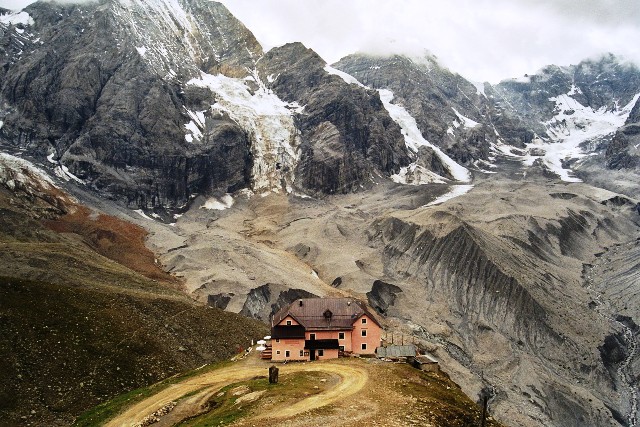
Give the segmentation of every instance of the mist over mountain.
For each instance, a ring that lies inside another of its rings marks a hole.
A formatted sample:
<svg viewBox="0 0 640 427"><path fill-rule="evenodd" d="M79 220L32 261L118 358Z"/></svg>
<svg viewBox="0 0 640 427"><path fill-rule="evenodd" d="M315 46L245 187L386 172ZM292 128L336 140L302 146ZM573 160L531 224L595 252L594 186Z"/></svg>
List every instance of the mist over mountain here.
<svg viewBox="0 0 640 427"><path fill-rule="evenodd" d="M640 68L609 53L571 66L548 65L536 73L492 84L471 82L430 56L350 54L332 65L299 41L265 51L251 31L220 3L191 0L102 0L82 3L36 2L17 14L0 10L0 183L12 232L1 239L15 243L29 225L15 219L25 210L36 224L74 212L31 188L42 179L71 194L88 212L109 214L139 225L148 233L145 241L157 265L181 281L184 293L199 302L268 322L270 314L299 297L347 295L366 299L383 316L387 329L408 335L441 360L442 367L472 398L486 386L493 390L492 412L505 425L568 425L637 426L640 329L638 265L640 166ZM9 279L57 283L54 275L26 267L1 273ZM16 162L41 177L26 185ZM0 409L12 417L24 416L19 403ZM12 369L5 384L18 382L19 369ZM19 265L36 265L24 253ZM44 240L31 234L34 245ZM123 293L116 285L107 292ZM165 359L180 359L173 351Z"/></svg>

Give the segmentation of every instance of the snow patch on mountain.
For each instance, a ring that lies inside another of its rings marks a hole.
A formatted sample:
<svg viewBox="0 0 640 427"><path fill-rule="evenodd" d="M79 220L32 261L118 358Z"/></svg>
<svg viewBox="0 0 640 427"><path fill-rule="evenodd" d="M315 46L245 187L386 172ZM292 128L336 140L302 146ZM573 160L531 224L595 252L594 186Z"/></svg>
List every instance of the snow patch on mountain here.
<svg viewBox="0 0 640 427"><path fill-rule="evenodd" d="M624 124L634 105L640 97L640 93L635 96L626 106L612 110L604 107L597 110L583 105L571 96L580 92L578 87L573 86L570 91L566 94L550 98L555 104L555 116L550 120L544 123L551 141L536 140L527 146L530 152L536 152L542 155L529 155L525 160L525 165L531 166L536 159L541 159L544 165L559 176L563 181L572 182L581 182L580 178L574 177L572 171L563 167L563 163L573 159L579 159L589 155L580 146L587 141L602 138L612 134Z"/></svg>
<svg viewBox="0 0 640 427"><path fill-rule="evenodd" d="M329 74L338 76L344 81L349 84L354 84L363 88L368 88L361 83L354 77L344 72L334 68L327 64L323 69Z"/></svg>
<svg viewBox="0 0 640 427"><path fill-rule="evenodd" d="M187 114L192 120L188 123L184 125L187 131L185 135L185 140L190 143L196 141L201 141L205 127L205 111L192 111L185 108Z"/></svg>
<svg viewBox="0 0 640 427"><path fill-rule="evenodd" d="M219 198L215 197L209 198L200 209L217 210L225 210L231 208L235 202L231 194L226 194Z"/></svg>
<svg viewBox="0 0 640 427"><path fill-rule="evenodd" d="M50 177L43 171L30 162L26 160L16 157L6 153L0 153L0 184L4 184L11 190L15 189L17 183L48 189L56 187Z"/></svg>
<svg viewBox="0 0 640 427"><path fill-rule="evenodd" d="M402 133L405 139L405 143L415 159L417 155L419 147L424 146L431 148L451 174L455 180L463 182L469 182L471 178L469 171L457 163L437 147L426 140L422 135L418 127L415 119L407 112L405 108L399 105L390 103L392 102L394 95L389 89L379 89L380 99L391 117L401 128ZM395 179L401 179L401 175L397 174ZM437 175L440 179L445 179Z"/></svg>
<svg viewBox="0 0 640 427"><path fill-rule="evenodd" d="M21 11L22 12L4 14L0 15L0 24L9 25L16 25L20 24L25 25L34 25L34 20L27 12Z"/></svg>
<svg viewBox="0 0 640 427"><path fill-rule="evenodd" d="M300 140L292 114L302 108L298 104L287 103L279 99L258 77L256 72L248 79L239 79L227 77L223 75L213 75L202 72L200 78L190 80L187 84L195 86L208 88L216 94L217 102L211 106L211 112L215 114L227 115L250 134L253 155L252 190L256 192L277 191L284 190L291 193L294 180L294 171L300 156L299 150ZM194 128L204 129L204 112L190 112L191 122L187 124L193 139L198 135ZM253 91L247 86L247 82L257 83L258 89Z"/></svg>
<svg viewBox="0 0 640 427"><path fill-rule="evenodd" d="M454 185L450 191L439 197L434 200L425 206L432 206L441 204L447 201L465 194L469 192L474 186L472 185Z"/></svg>
<svg viewBox="0 0 640 427"><path fill-rule="evenodd" d="M479 125L479 123L471 119L464 116L458 112L455 108L451 107L454 112L458 118L459 121L454 121L454 125L456 128L460 126L462 126L465 128L471 128L475 127Z"/></svg>

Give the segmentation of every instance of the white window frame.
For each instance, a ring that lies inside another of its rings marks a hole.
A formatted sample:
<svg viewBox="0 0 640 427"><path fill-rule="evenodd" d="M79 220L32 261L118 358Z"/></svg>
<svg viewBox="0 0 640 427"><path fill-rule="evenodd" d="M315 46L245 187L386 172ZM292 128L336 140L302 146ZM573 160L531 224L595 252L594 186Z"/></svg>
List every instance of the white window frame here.
<svg viewBox="0 0 640 427"><path fill-rule="evenodd" d="M339 332L339 338L337 339L342 340L346 339L345 338L345 333L343 332Z"/></svg>
<svg viewBox="0 0 640 427"><path fill-rule="evenodd" d="M291 351L287 350L285 352L285 358L290 358L290 352Z"/></svg>
<svg viewBox="0 0 640 427"><path fill-rule="evenodd" d="M361 346L361 350L367 350L367 345L366 343L362 343Z"/></svg>

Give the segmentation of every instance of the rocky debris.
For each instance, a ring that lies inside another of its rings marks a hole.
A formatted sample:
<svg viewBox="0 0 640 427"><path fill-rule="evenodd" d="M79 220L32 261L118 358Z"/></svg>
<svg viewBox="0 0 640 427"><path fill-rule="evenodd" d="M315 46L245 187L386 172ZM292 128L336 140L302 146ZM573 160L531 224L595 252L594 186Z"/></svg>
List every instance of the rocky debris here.
<svg viewBox="0 0 640 427"><path fill-rule="evenodd" d="M224 293L220 294L209 294L207 297L207 305L218 308L224 310L228 305L234 295L230 293L225 294Z"/></svg>
<svg viewBox="0 0 640 427"><path fill-rule="evenodd" d="M393 310L411 316L411 321L423 325L447 350L447 366L452 367L458 363L472 370L482 369L485 379L509 397L497 397L495 404L503 409L515 388L531 393L529 389L513 383L512 369L492 369L490 360L524 356L534 369L519 379L525 384L546 384L534 399L543 408L540 413L547 414L562 425L570 419L583 419L585 424L610 425L614 422L608 407L622 414L627 413L625 400L620 398L612 381L612 372L595 349L618 328L591 310L585 310L594 299L584 290L580 277L583 265L610 239L625 239L623 229L632 230L631 211L620 211L617 207L600 205L598 196L592 199L576 187L570 196L553 197L558 191L549 194L550 204L533 217L525 199L531 200L522 187L515 200L493 187L491 212L504 212L493 217L477 193L472 192L446 208L399 214L375 221L369 231L371 241L383 244L385 281L401 288L403 298L395 300ZM450 309L453 328L420 322L417 307L427 306L437 311L444 301L447 308L428 318L448 317ZM602 354L611 353L616 360L626 360L620 346L627 342L610 338ZM422 304L412 303L418 295L425 300ZM476 330L471 340L464 330ZM510 208L502 210L496 204L506 203ZM617 290L628 292L629 286ZM472 214L476 208L483 213ZM593 209L594 203L602 207Z"/></svg>
<svg viewBox="0 0 640 427"><path fill-rule="evenodd" d="M132 425L134 427L147 427L160 421L161 417L165 416L175 408L178 403L174 401L171 401L159 409L155 411L151 414L142 419L141 421Z"/></svg>
<svg viewBox="0 0 640 427"><path fill-rule="evenodd" d="M282 308L301 298L311 298L319 296L302 289L298 289L286 288L285 286L273 284L265 284L250 291L240 313L242 315L260 320L269 324L272 316Z"/></svg>
<svg viewBox="0 0 640 427"><path fill-rule="evenodd" d="M366 293L369 305L375 309L379 313L386 316L390 307L393 307L398 293L402 293L402 289L395 285L384 282L380 280L376 280L373 284L372 290Z"/></svg>

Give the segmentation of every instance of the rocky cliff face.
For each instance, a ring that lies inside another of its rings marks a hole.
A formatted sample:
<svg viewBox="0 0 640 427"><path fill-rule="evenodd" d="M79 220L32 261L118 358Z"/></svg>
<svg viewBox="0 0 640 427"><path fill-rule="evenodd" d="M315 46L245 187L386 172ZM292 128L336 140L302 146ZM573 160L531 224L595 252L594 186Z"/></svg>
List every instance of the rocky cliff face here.
<svg viewBox="0 0 640 427"><path fill-rule="evenodd" d="M640 99L638 99L625 123L625 125L618 130L606 149L607 167L611 169L620 169L633 168L637 169L640 164L640 152L637 147L640 142Z"/></svg>
<svg viewBox="0 0 640 427"><path fill-rule="evenodd" d="M270 81L268 85L280 98L304 106L304 110L297 117L302 139L300 160L296 172L301 187L317 192L342 193L354 190L363 185L370 185L374 174L387 176L398 172L401 167L410 163L400 128L389 116L376 92L364 89L356 84L350 84L337 75L331 74L325 69L326 63L316 53L297 42L271 50L259 62L258 69L263 79Z"/></svg>
<svg viewBox="0 0 640 427"><path fill-rule="evenodd" d="M249 141L243 129L227 118L219 118L200 140L188 145L185 140L185 125L190 120L188 110L200 107L212 94L185 88L180 81L195 76L200 68L229 70L236 74L252 63L251 55L261 55L261 48L248 31L220 5L208 2L206 7L181 2L179 10L173 10L170 2L123 3L109 1L82 5L67 5L55 3L37 3L26 9L34 23L21 28L10 25L5 28L5 40L23 45L20 52L5 56L2 81L3 115L2 139L6 143L16 145L34 155L68 167L71 173L101 192L134 206L174 206L184 203L192 193L207 192L214 188L235 188L247 185L250 164ZM226 45L220 34L242 45L242 49ZM197 27L194 17L201 14Z"/></svg>
<svg viewBox="0 0 640 427"><path fill-rule="evenodd" d="M220 4L213 2L178 1L123 2L107 0L83 5L36 3L23 12L29 19L2 25L2 109L0 113L2 141L38 157L66 167L75 177L108 196L138 207L177 207L186 204L192 195L249 188L258 192L274 190L293 191L294 181L300 190L316 193L348 192L369 184L375 175L391 175L410 162L399 128L389 117L376 94L351 85L325 71L322 59L298 43L276 49L263 58L262 48L250 32ZM254 70L260 59L260 74Z"/></svg>
<svg viewBox="0 0 640 427"><path fill-rule="evenodd" d="M410 58L403 56L377 57L365 55L351 55L335 63L335 67L351 74L364 84L377 89L389 89L393 94L394 103L402 104L415 119L425 139L444 149L447 154L460 163L469 164L476 160L487 160L490 154L490 145L500 139L509 144L522 147L524 143L530 142L532 134L517 118L503 113L489 99L485 90L491 86L484 84L474 84L440 65L434 57Z"/></svg>

